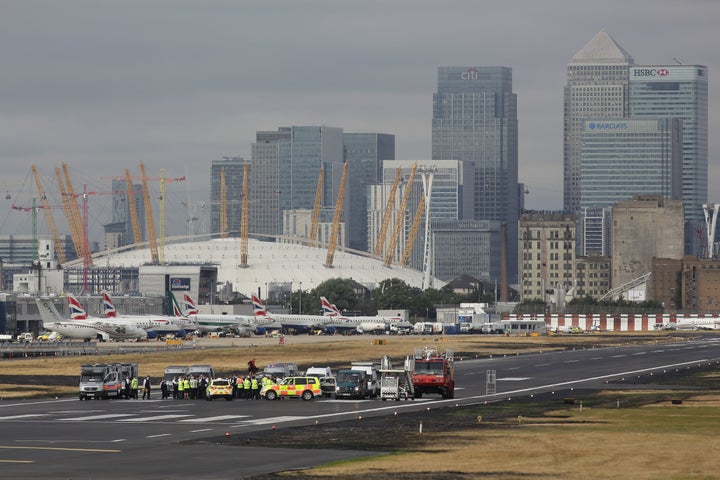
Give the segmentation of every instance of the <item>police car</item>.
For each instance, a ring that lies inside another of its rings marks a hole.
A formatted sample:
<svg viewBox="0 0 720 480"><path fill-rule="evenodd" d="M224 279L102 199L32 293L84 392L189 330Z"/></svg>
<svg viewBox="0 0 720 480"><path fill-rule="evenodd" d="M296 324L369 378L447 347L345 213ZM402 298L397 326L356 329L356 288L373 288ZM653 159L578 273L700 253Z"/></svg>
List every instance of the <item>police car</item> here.
<svg viewBox="0 0 720 480"><path fill-rule="evenodd" d="M233 393L232 384L230 380L221 378L216 378L211 381L210 385L206 388L206 399L209 401L215 398L222 397L226 398L226 400L231 401L233 398Z"/></svg>
<svg viewBox="0 0 720 480"><path fill-rule="evenodd" d="M270 400L274 400L280 397L298 397L304 400L311 400L316 396L323 395L318 377L301 377L286 377L278 384L265 385L260 392L260 396Z"/></svg>

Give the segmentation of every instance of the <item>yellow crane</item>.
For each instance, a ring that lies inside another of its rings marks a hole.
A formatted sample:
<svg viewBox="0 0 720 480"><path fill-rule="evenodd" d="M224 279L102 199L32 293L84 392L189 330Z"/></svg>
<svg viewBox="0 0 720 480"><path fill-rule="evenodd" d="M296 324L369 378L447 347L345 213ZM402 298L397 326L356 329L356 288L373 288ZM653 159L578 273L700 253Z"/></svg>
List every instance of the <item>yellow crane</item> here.
<svg viewBox="0 0 720 480"><path fill-rule="evenodd" d="M401 174L401 168L398 166L384 214L380 230L377 239L374 254L379 257L383 257L383 250L388 228L391 218L398 186Z"/></svg>
<svg viewBox="0 0 720 480"><path fill-rule="evenodd" d="M407 266L414 247L414 244L418 234L425 208L425 195L422 194L416 210L411 228L400 263L401 266Z"/></svg>
<svg viewBox="0 0 720 480"><path fill-rule="evenodd" d="M219 226L220 238L226 238L228 234L227 204L227 195L225 179L225 174L224 167L221 167L220 176L220 197Z"/></svg>
<svg viewBox="0 0 720 480"><path fill-rule="evenodd" d="M63 162L62 166L67 190L67 194L69 198L70 207L75 224L80 237L81 252L82 252L81 258L83 258L87 267L93 267L93 262L89 250L85 233L87 226L83 220L77 200L77 196L81 196L84 194L75 194L68 170L67 164Z"/></svg>
<svg viewBox="0 0 720 480"><path fill-rule="evenodd" d="M321 167L317 184L313 211L312 212L309 236L310 241L310 245L314 246L317 245L319 220L322 198L322 191L324 175L324 168Z"/></svg>
<svg viewBox="0 0 720 480"><path fill-rule="evenodd" d="M345 162L338 192L333 220L331 227L330 236L328 244L328 249L326 257L325 267L331 268L334 260L334 255L337 245L340 220L341 221L344 198L344 193L348 167L348 163Z"/></svg>
<svg viewBox="0 0 720 480"><path fill-rule="evenodd" d="M158 249L151 203L147 181L148 181L148 177L146 176L144 163L141 161L140 166L142 181L142 187L145 210L145 217L152 263L157 264L159 263L159 258Z"/></svg>
<svg viewBox="0 0 720 480"><path fill-rule="evenodd" d="M248 265L248 248L249 226L249 199L248 176L249 166L246 162L243 166L243 185L241 211L241 232L240 230L241 252L240 257L241 263L241 267L246 268Z"/></svg>
<svg viewBox="0 0 720 480"><path fill-rule="evenodd" d="M55 167L55 172L61 196L64 209L70 232L71 237L77 258L83 258L84 256L82 249L83 240L82 239L83 226L78 224L72 209L70 198L66 190L64 181L61 174L59 167Z"/></svg>
<svg viewBox="0 0 720 480"><path fill-rule="evenodd" d="M409 177L401 202L400 208L396 215L393 233L390 240L390 244L386 252L384 264L386 267L390 265L395 255L395 250L397 246L404 222L404 218L407 206L412 189L417 163L413 163Z"/></svg>
<svg viewBox="0 0 720 480"><path fill-rule="evenodd" d="M66 262L66 258L64 250L64 246L62 243L53 218L43 185L35 165L31 167L34 176L43 209L45 212L46 221L51 234L59 264L63 264Z"/></svg>
<svg viewBox="0 0 720 480"><path fill-rule="evenodd" d="M136 245L142 243L142 233L140 228L132 182L128 169L126 167L125 172L125 179L127 192L129 213L132 227L134 242Z"/></svg>

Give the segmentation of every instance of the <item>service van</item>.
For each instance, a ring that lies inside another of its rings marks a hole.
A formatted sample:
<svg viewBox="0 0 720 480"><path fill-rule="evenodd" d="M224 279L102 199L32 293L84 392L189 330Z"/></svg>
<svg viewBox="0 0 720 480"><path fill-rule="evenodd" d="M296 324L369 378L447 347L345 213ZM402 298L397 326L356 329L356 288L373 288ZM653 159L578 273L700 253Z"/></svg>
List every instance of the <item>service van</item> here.
<svg viewBox="0 0 720 480"><path fill-rule="evenodd" d="M329 366L327 367L311 367L306 370L305 376L312 376L320 378L329 377L333 376L332 370Z"/></svg>

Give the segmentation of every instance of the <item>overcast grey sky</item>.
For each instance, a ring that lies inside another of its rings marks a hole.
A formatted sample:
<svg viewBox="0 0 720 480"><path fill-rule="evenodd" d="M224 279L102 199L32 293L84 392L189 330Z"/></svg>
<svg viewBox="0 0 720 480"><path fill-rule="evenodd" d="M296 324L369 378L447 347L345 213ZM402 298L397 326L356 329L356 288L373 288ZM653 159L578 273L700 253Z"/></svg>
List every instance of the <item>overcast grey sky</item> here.
<svg viewBox="0 0 720 480"><path fill-rule="evenodd" d="M603 28L640 64L705 64L710 70L710 202L720 202L719 166L716 139L720 137L717 109L720 62L720 1L712 0L437 0L344 1L340 0L235 1L227 0L0 0L0 157L3 161L0 187L5 191L29 190L30 165L36 164L48 184L54 182L54 167L67 162L77 191L86 182L91 190L110 189L107 177L121 175L126 167L137 176L141 160L149 175L188 176L186 184L168 185L168 202L208 200L210 161L226 156L249 156L255 132L293 125L325 125L343 128L347 132L382 132L396 135L397 159L430 158L432 101L438 66L507 66L513 69L514 89L518 96L520 180L528 185L527 208L554 209L562 208L562 98L567 62ZM32 233L27 214L11 210L6 199L0 214L0 233ZM108 223L107 201L90 200L91 219L96 223ZM168 235L186 232L185 217L167 220Z"/></svg>

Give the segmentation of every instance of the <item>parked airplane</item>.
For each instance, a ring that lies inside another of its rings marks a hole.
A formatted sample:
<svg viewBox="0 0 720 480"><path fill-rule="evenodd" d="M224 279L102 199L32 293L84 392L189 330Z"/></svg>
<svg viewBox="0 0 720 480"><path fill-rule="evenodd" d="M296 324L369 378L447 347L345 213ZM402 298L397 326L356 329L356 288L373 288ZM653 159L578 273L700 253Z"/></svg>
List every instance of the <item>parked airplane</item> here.
<svg viewBox="0 0 720 480"><path fill-rule="evenodd" d="M88 315L77 298L71 293L67 293L66 296L71 314L71 320L101 322L105 325L118 325L122 327L129 327L134 331L143 333L138 338L155 338L158 334L155 332L148 333L144 327L147 326L147 322L137 322L132 319L112 318L104 317L106 318L93 317Z"/></svg>
<svg viewBox="0 0 720 480"><path fill-rule="evenodd" d="M169 292L169 297L172 304L174 314L187 319L193 323L196 329L203 333L218 331L230 331L238 335L243 336L254 334L264 335L268 328L280 328L279 324L267 319L261 319L255 316L245 315L209 314L201 314L192 298L188 294L184 294L184 310L178 305L177 300L172 292Z"/></svg>
<svg viewBox="0 0 720 480"><path fill-rule="evenodd" d="M111 319L118 318L145 330L148 334L148 338L155 338L159 334L165 335L170 334L180 338L185 337L187 328L196 328L191 321L179 319L175 319L154 315L118 315L110 297L107 293L102 293L105 316L105 318Z"/></svg>
<svg viewBox="0 0 720 480"><path fill-rule="evenodd" d="M330 325L339 329L347 328L351 326L361 333L381 333L389 330L398 331L402 329L412 329L413 325L400 317L370 316L344 316L335 305L330 303L325 297L320 297L323 315L333 319L333 321Z"/></svg>
<svg viewBox="0 0 720 480"><path fill-rule="evenodd" d="M147 333L143 330L132 325L115 322L109 322L100 318L87 317L81 320L64 319L50 299L42 297L36 299L44 328L69 338L82 339L88 341L92 339L106 340L111 339L122 340L147 338Z"/></svg>
<svg viewBox="0 0 720 480"><path fill-rule="evenodd" d="M265 307L262 301L254 295L251 295L255 317L260 318L271 319L279 323L283 331L293 331L297 332L301 331L306 332L318 329L323 329L331 322L326 316L316 315L279 314L268 312Z"/></svg>
<svg viewBox="0 0 720 480"><path fill-rule="evenodd" d="M681 330L720 330L720 318L678 318L674 325L674 329ZM669 324L671 330L673 324Z"/></svg>

